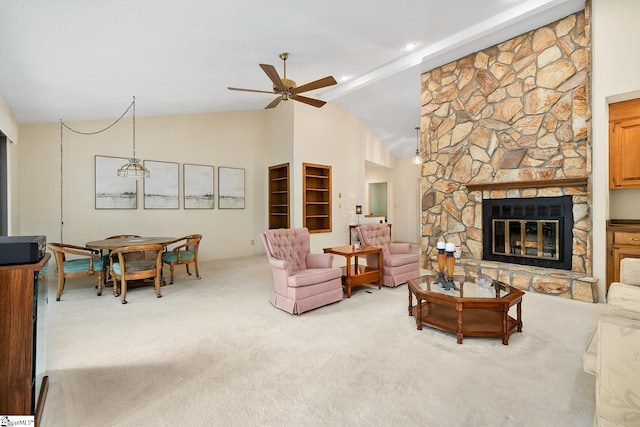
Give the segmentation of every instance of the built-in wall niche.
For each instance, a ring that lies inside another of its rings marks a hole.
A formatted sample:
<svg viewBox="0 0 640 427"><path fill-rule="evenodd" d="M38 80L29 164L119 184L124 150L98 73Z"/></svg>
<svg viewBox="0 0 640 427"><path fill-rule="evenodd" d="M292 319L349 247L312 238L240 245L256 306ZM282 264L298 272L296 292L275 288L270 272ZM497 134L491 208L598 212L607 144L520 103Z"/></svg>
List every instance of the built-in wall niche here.
<svg viewBox="0 0 640 427"><path fill-rule="evenodd" d="M393 179L393 169L376 163L365 161L365 185L364 190L366 194L366 198L363 208L365 216L372 216L390 219L389 215L389 201L391 198L391 194Z"/></svg>
<svg viewBox="0 0 640 427"><path fill-rule="evenodd" d="M376 182L369 184L369 209L367 213L368 215L384 217L386 218L388 215L388 182Z"/></svg>

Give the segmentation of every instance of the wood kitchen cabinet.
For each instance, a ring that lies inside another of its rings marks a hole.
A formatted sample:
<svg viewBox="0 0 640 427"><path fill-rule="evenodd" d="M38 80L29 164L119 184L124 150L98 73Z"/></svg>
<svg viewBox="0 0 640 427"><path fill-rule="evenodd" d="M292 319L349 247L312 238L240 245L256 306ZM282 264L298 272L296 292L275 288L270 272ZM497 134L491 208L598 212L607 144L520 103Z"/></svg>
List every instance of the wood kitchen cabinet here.
<svg viewBox="0 0 640 427"><path fill-rule="evenodd" d="M607 223L607 278L606 289L607 293L612 282L616 282L620 280L620 261L625 258L640 258L640 221L636 220L609 220Z"/></svg>
<svg viewBox="0 0 640 427"><path fill-rule="evenodd" d="M640 98L627 101L609 104L609 177L609 185L610 189L640 188Z"/></svg>

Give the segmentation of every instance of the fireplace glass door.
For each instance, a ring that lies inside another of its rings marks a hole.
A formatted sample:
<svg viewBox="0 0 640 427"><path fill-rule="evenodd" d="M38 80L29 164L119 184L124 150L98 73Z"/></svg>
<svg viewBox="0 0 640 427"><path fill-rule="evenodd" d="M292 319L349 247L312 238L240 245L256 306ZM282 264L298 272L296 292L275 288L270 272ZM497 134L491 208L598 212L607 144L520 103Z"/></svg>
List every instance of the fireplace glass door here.
<svg viewBox="0 0 640 427"><path fill-rule="evenodd" d="M493 226L493 246L492 251L494 255L508 255L512 256L553 260L559 260L559 253L557 249L559 244L559 220L524 220L494 219L492 224Z"/></svg>

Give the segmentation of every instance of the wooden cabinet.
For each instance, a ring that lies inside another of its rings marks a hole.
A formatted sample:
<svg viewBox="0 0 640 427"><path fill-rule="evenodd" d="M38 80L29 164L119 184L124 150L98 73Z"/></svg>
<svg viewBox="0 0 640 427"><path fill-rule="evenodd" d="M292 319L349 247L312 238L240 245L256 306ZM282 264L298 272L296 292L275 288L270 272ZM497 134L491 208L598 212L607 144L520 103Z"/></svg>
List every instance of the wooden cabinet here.
<svg viewBox="0 0 640 427"><path fill-rule="evenodd" d="M633 188L640 188L640 99L633 100L610 104L609 109L609 172L610 176L609 185L610 189Z"/></svg>
<svg viewBox="0 0 640 427"><path fill-rule="evenodd" d="M2 348L2 355L0 359L0 415L34 415L38 426L43 408L49 379L44 375L44 345L46 338L43 328L45 321L44 315L46 299L46 280L38 280L39 272L51 257L47 253L39 262L31 264L4 266L0 266L0 341Z"/></svg>
<svg viewBox="0 0 640 427"><path fill-rule="evenodd" d="M290 228L290 181L289 183L290 170L289 163L269 167L269 229L286 228Z"/></svg>
<svg viewBox="0 0 640 427"><path fill-rule="evenodd" d="M307 163L303 163L303 226L308 228L309 233L332 232L332 215L331 166L322 165Z"/></svg>
<svg viewBox="0 0 640 427"><path fill-rule="evenodd" d="M626 221L622 220L609 220L607 223L607 278L606 291L608 292L609 287L612 282L620 281L620 261L625 258L629 257L634 258L640 258L640 221L630 220Z"/></svg>

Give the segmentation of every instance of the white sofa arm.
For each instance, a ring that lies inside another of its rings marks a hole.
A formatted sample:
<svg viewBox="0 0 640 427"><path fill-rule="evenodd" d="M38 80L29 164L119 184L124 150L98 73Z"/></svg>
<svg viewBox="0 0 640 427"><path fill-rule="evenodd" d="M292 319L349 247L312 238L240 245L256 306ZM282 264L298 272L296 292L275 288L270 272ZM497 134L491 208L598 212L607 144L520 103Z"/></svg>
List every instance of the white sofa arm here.
<svg viewBox="0 0 640 427"><path fill-rule="evenodd" d="M624 317L640 320L640 286L629 285L618 282L613 282L609 288L607 296L607 301L608 307L607 314L613 314Z"/></svg>
<svg viewBox="0 0 640 427"><path fill-rule="evenodd" d="M640 351L640 320L604 315L599 319L597 331L599 344L598 349L596 371L596 409L595 420L598 425L638 425L640 421L640 404L638 400L640 393L640 359L638 355Z"/></svg>
<svg viewBox="0 0 640 427"><path fill-rule="evenodd" d="M620 282L630 285L640 286L640 258L623 258L620 263Z"/></svg>

